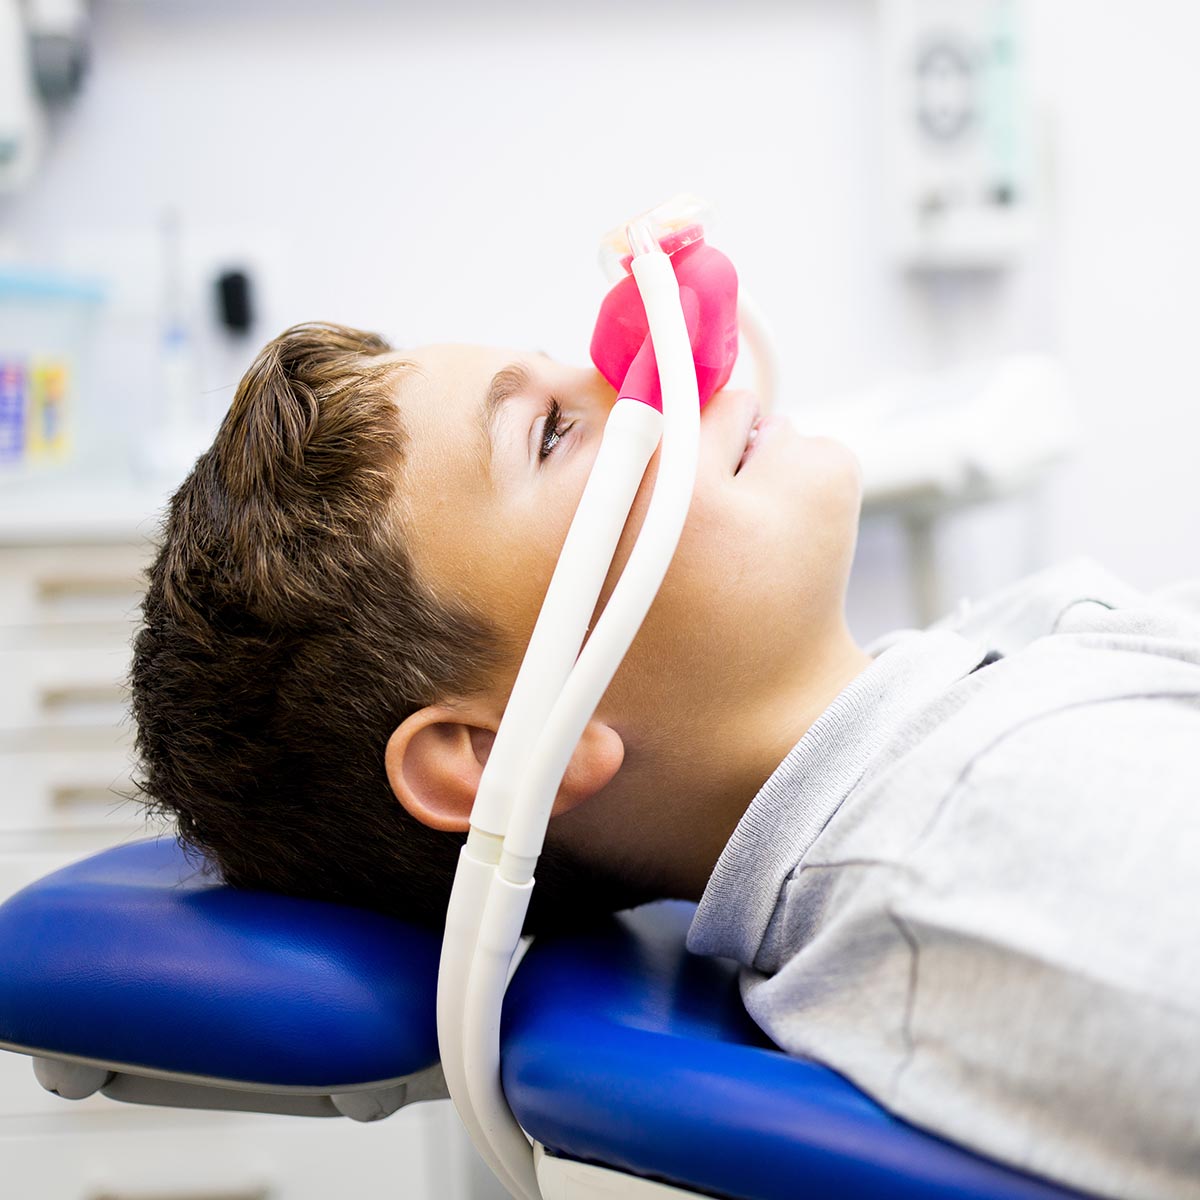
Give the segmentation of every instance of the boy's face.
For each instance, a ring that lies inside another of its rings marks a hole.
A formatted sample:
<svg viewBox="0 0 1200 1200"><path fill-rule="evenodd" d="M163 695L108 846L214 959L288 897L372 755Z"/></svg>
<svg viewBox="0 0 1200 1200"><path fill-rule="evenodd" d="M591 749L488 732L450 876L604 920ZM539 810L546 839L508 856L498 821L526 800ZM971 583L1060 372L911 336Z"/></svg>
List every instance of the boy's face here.
<svg viewBox="0 0 1200 1200"><path fill-rule="evenodd" d="M701 415L700 455L694 497L677 551L646 621L597 712L636 744L639 732L664 738L722 716L729 706L803 668L805 656L843 628L842 600L855 542L860 496L859 467L839 443L803 437L778 418L764 425L746 461L738 470L759 405L751 392L724 390L713 397ZM406 374L396 396L408 442L401 492L401 517L417 574L438 598L464 600L499 628L510 640L504 678L494 681L497 698L507 696L601 440L616 393L594 369L568 367L536 353L440 344L402 355L417 370ZM656 452L636 499L600 600L606 602L644 517L659 459ZM486 433L489 391L495 404L491 442ZM555 399L562 414L554 429L548 415Z"/></svg>

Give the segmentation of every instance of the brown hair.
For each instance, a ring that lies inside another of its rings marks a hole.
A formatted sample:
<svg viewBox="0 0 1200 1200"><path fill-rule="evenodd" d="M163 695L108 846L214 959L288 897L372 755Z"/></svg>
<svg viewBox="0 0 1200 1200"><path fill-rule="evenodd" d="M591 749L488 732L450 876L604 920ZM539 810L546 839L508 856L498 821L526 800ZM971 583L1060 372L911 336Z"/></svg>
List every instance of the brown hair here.
<svg viewBox="0 0 1200 1200"><path fill-rule="evenodd" d="M266 346L243 377L220 431L171 500L161 547L149 574L131 676L143 799L151 810L175 817L181 841L201 852L229 884L352 903L440 928L463 835L433 831L410 817L389 789L382 760L388 737L403 719L426 704L472 693L495 668L502 650L486 617L463 606L436 602L420 583L404 548L398 504L406 442L394 391L408 364L386 355L392 348L375 334L314 322L290 328ZM539 865L526 932L546 932L650 897L571 858L551 837Z"/></svg>

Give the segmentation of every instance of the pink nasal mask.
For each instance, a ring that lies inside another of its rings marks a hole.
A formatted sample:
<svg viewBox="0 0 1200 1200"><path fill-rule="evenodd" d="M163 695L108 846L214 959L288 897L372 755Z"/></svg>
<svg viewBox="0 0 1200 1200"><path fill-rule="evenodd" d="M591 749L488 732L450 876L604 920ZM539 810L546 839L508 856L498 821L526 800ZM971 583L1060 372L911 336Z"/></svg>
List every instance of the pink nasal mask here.
<svg viewBox="0 0 1200 1200"><path fill-rule="evenodd" d="M701 408L729 380L738 352L737 307L737 273L728 258L705 243L702 228L692 226L659 239L663 250L669 255L679 284L681 304L689 333L696 373ZM591 341L590 354L596 367L621 397L633 397L661 411L662 403L658 371L642 301L634 278L628 273L605 295ZM621 263L629 271L628 259Z"/></svg>

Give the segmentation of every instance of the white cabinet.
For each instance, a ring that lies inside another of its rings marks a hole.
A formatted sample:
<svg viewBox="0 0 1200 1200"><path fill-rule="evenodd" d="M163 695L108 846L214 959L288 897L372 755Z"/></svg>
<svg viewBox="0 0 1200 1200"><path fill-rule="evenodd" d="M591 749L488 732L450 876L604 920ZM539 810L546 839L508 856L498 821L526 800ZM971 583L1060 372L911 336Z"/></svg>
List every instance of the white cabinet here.
<svg viewBox="0 0 1200 1200"><path fill-rule="evenodd" d="M129 629L135 621L143 587L142 574L150 552L149 542L131 532L128 540L116 539L105 544L65 542L53 545L0 545L0 622L5 632L3 644L16 644L13 639L27 632L42 636L72 630L105 631L111 634L113 627Z"/></svg>
<svg viewBox="0 0 1200 1200"><path fill-rule="evenodd" d="M464 1194L454 1175L465 1174L456 1163L446 1172L439 1148L451 1140L445 1136L446 1102L404 1110L379 1123L364 1126L344 1119L282 1118L259 1114L181 1113L125 1106L122 1111L99 1110L53 1119L9 1119L14 1131L0 1137L0 1195L6 1200L343 1200L347 1197L413 1200L446 1200Z"/></svg>
<svg viewBox="0 0 1200 1200"><path fill-rule="evenodd" d="M29 637L21 647L0 648L0 679L5 682L0 694L0 731L46 728L55 730L76 727L120 728L129 701L125 681L129 660L129 640L122 628L119 636L96 640L102 644L79 646L50 643L31 646Z"/></svg>
<svg viewBox="0 0 1200 1200"><path fill-rule="evenodd" d="M132 795L133 737L126 685L145 569L153 549L146 537L150 505L127 521L85 515L91 498L81 497L76 508L59 496L61 518L41 512L36 526L23 520L10 498L0 509L0 900L60 866L100 849L160 830L147 826ZM448 1103L419 1105L371 1126L349 1121L158 1109L122 1104L97 1096L69 1103L42 1091L26 1057L0 1051L0 1200L339 1200L345 1196L440 1200L477 1191L467 1176L468 1158Z"/></svg>
<svg viewBox="0 0 1200 1200"><path fill-rule="evenodd" d="M150 544L130 533L129 538L81 544L69 541L51 545L0 545L0 853L0 895L6 894L2 855L20 851L23 839L34 838L45 849L48 835L72 835L69 849L81 854L148 831L132 794L132 728L128 716L127 682L131 640L137 617L142 575L150 555Z"/></svg>

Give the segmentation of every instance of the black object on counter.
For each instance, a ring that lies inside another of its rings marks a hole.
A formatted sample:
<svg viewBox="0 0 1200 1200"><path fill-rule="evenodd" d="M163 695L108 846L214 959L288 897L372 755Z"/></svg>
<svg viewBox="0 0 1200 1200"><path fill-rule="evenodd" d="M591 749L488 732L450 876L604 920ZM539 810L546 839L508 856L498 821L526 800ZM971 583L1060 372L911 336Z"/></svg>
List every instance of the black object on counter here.
<svg viewBox="0 0 1200 1200"><path fill-rule="evenodd" d="M254 323L253 293L250 278L245 271L235 269L220 273L216 281L219 319L224 328L232 334L242 336L249 332Z"/></svg>

